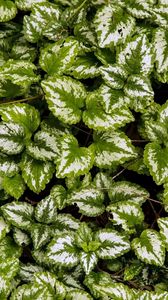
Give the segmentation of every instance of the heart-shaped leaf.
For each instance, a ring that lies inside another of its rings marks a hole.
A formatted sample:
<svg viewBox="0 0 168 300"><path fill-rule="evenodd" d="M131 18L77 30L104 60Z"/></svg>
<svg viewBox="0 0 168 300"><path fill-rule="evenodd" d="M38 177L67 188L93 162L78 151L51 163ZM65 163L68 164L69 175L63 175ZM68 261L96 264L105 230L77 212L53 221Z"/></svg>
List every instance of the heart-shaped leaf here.
<svg viewBox="0 0 168 300"><path fill-rule="evenodd" d="M24 181L21 175L19 174L17 174L12 177L7 177L6 175L3 179L3 183L2 184L4 189L7 193L13 197L18 200L23 194L26 188Z"/></svg>

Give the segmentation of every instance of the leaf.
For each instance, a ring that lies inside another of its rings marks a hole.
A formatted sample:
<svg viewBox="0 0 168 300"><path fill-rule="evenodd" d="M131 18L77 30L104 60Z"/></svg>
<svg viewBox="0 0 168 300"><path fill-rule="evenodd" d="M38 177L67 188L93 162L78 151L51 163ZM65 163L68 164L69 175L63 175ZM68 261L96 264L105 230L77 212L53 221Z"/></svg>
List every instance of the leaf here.
<svg viewBox="0 0 168 300"><path fill-rule="evenodd" d="M25 282L30 282L34 280L34 277L35 273L43 271L43 268L35 264L30 263L24 264L21 263L20 265L19 274L18 274L22 281Z"/></svg>
<svg viewBox="0 0 168 300"><path fill-rule="evenodd" d="M79 300L77 299L82 300L92 300L93 298L86 292L82 290L70 290L72 291L68 292L66 299L67 300Z"/></svg>
<svg viewBox="0 0 168 300"><path fill-rule="evenodd" d="M165 243L166 247L167 250L168 246L168 218L166 217L162 218L164 217L160 218L157 220L158 225L160 229L160 234L162 238Z"/></svg>
<svg viewBox="0 0 168 300"><path fill-rule="evenodd" d="M13 202L5 204L1 208L4 218L11 224L17 227L18 228L28 231L31 229L31 226L33 222L33 218L34 208L29 204L25 202Z"/></svg>
<svg viewBox="0 0 168 300"><path fill-rule="evenodd" d="M164 4L157 5L153 8L152 13L152 18L155 23L160 26L166 29L168 27L167 22L168 15L168 11L167 2L166 5Z"/></svg>
<svg viewBox="0 0 168 300"><path fill-rule="evenodd" d="M11 237L7 236L5 238L0 241L0 246L1 260L6 261L7 259L18 258L21 256L22 250L19 246L14 243Z"/></svg>
<svg viewBox="0 0 168 300"><path fill-rule="evenodd" d="M133 100L133 105L132 105L134 110L140 112L138 111L142 111L150 105L153 101L154 93L152 88L151 83L149 79L141 75L131 75L128 79L126 85L124 86L124 90L125 94Z"/></svg>
<svg viewBox="0 0 168 300"><path fill-rule="evenodd" d="M30 44L22 37L20 37L13 46L11 50L11 54L10 55L12 59L16 60L20 59L22 60L26 60L32 62L34 61L37 55L37 51L35 47L34 47Z"/></svg>
<svg viewBox="0 0 168 300"><path fill-rule="evenodd" d="M124 201L120 201L116 203L113 203L108 206L107 207L107 211L111 213L113 217L112 221L114 225L121 225L123 229L123 230L127 231L131 233L135 231L136 224L137 225L142 224L144 219L144 215L141 208L140 208L139 204L135 203L132 202L134 201L125 201L125 197L124 199L123 197Z"/></svg>
<svg viewBox="0 0 168 300"><path fill-rule="evenodd" d="M157 3L153 0L149 0L145 2L142 0L126 0L126 8L129 13L136 18L140 19L149 18L151 17L151 12L155 3Z"/></svg>
<svg viewBox="0 0 168 300"><path fill-rule="evenodd" d="M158 232L152 229L145 229L141 234L140 238L134 238L131 244L132 249L134 250L138 258L142 261L148 264L156 265L157 266L161 266L164 264L165 256L165 247L160 235Z"/></svg>
<svg viewBox="0 0 168 300"><path fill-rule="evenodd" d="M125 267L124 274L124 279L125 281L129 281L133 279L141 273L143 269L143 263L138 260L134 260L130 263L132 264L130 264Z"/></svg>
<svg viewBox="0 0 168 300"><path fill-rule="evenodd" d="M93 148L95 152L95 158L94 165L98 166L100 168L113 168L117 165L121 164L131 159L135 159L137 155L135 150L131 143L130 139L123 133L121 132L108 131L106 132L96 133L94 136L94 142L91 147L93 147Z"/></svg>
<svg viewBox="0 0 168 300"><path fill-rule="evenodd" d="M12 98L17 97L23 95L27 92L27 87L26 87L12 83L10 80L4 78L0 78L0 97L3 98Z"/></svg>
<svg viewBox="0 0 168 300"><path fill-rule="evenodd" d="M78 143L76 139L73 135L65 135L63 139L61 141L61 149L60 151L61 155L56 161L56 171L57 169L56 175L58 178L62 178L66 177L83 175L89 171L92 168L93 164L93 153L90 148L80 147L79 148Z"/></svg>
<svg viewBox="0 0 168 300"><path fill-rule="evenodd" d="M130 201L134 203L136 203L140 205L145 202L149 195L148 191L139 185L131 182L125 181L120 181L113 183L111 187L108 192L109 197L112 203L114 203L122 201Z"/></svg>
<svg viewBox="0 0 168 300"><path fill-rule="evenodd" d="M16 244L23 247L29 245L31 242L31 240L29 236L23 231L15 227L13 229L13 238Z"/></svg>
<svg viewBox="0 0 168 300"><path fill-rule="evenodd" d="M19 259L14 257L12 258L8 258L5 260L0 260L0 274L4 276L5 278L5 276L9 279L7 280L12 280L16 275L18 273L19 267Z"/></svg>
<svg viewBox="0 0 168 300"><path fill-rule="evenodd" d="M46 0L15 0L15 4L17 5L18 9L22 10L27 11L32 9L33 5L40 3L47 2Z"/></svg>
<svg viewBox="0 0 168 300"><path fill-rule="evenodd" d="M0 296L2 300L6 300L10 293L11 284L10 280L6 277L2 275L0 275Z"/></svg>
<svg viewBox="0 0 168 300"><path fill-rule="evenodd" d="M135 20L129 15L123 11L121 7L113 5L108 4L107 6L107 4L98 9L94 19L95 31L96 31L99 45L100 48L115 46L121 43L124 43L126 40L131 34L134 28L135 24Z"/></svg>
<svg viewBox="0 0 168 300"><path fill-rule="evenodd" d="M155 56L155 60L156 74L157 79L163 83L166 83L168 80L168 53L167 55L168 49L168 34L166 29L158 27L153 33L153 44Z"/></svg>
<svg viewBox="0 0 168 300"><path fill-rule="evenodd" d="M19 174L17 174L12 177L9 177L5 176L3 180L3 187L6 192L13 197L18 200L23 194L26 188L24 181L21 175Z"/></svg>
<svg viewBox="0 0 168 300"><path fill-rule="evenodd" d="M53 264L64 267L72 267L78 264L79 260L78 254L77 250L74 245L74 236L73 234L69 232L68 236L67 233L62 233L61 236L55 236L51 242L48 246L47 255L49 261Z"/></svg>
<svg viewBox="0 0 168 300"><path fill-rule="evenodd" d="M56 221L54 221L54 222L57 228L58 227L60 231L69 230L73 231L72 230L76 231L79 228L80 222L79 220L74 218L71 214L66 214L62 213L57 215Z"/></svg>
<svg viewBox="0 0 168 300"><path fill-rule="evenodd" d="M102 172L98 172L94 178L93 182L95 186L96 186L98 190L104 190L104 192L106 192L110 189L113 182L112 178L110 177L108 173Z"/></svg>
<svg viewBox="0 0 168 300"><path fill-rule="evenodd" d="M14 18L15 18L15 17L17 13L17 8L14 2L13 4L13 1L3 0L2 0L0 2L0 12L1 10L0 18L0 22L5 22L9 21Z"/></svg>
<svg viewBox="0 0 168 300"><path fill-rule="evenodd" d="M168 298L168 293L165 291L166 292L162 291L161 292L159 291L160 292L139 291L137 295L137 299L140 300L167 300Z"/></svg>
<svg viewBox="0 0 168 300"><path fill-rule="evenodd" d="M33 159L28 155L25 152L22 157L21 165L22 175L23 179L30 189L36 193L40 193L40 191L45 189L46 184L49 182L53 175L54 169L54 165L50 162L45 162Z"/></svg>
<svg viewBox="0 0 168 300"><path fill-rule="evenodd" d="M100 72L105 82L110 88L115 89L122 89L124 86L126 80L128 76L128 74L127 70L123 68L123 67L116 64L112 64L114 65L109 65L100 67Z"/></svg>
<svg viewBox="0 0 168 300"><path fill-rule="evenodd" d="M31 236L33 243L34 249L38 249L40 248L50 241L51 237L51 231L49 226L40 224L33 224L31 227Z"/></svg>
<svg viewBox="0 0 168 300"><path fill-rule="evenodd" d="M0 216L0 240L2 240L10 230L10 226L5 222L4 218Z"/></svg>
<svg viewBox="0 0 168 300"><path fill-rule="evenodd" d="M5 154L11 155L14 154L19 154L24 149L24 145L25 131L24 127L18 124L7 122L9 123L3 122L1 122L0 125L0 150Z"/></svg>
<svg viewBox="0 0 168 300"><path fill-rule="evenodd" d="M97 41L96 34L94 30L93 24L87 20L86 19L82 19L80 23L75 24L74 29L74 34L77 38L80 41L86 44L97 46Z"/></svg>
<svg viewBox="0 0 168 300"><path fill-rule="evenodd" d="M90 53L87 56L87 54L85 55L76 57L76 58L70 69L66 72L70 75L77 79L84 79L98 77L100 74L99 68L100 64L96 57Z"/></svg>
<svg viewBox="0 0 168 300"><path fill-rule="evenodd" d="M83 214L84 215L92 217L98 216L102 214L104 212L105 208L103 204L104 196L103 192L95 187L94 185L85 187L82 187L76 190L73 190L68 196L67 201L69 204L73 204L76 203L79 208L79 212Z"/></svg>
<svg viewBox="0 0 168 300"><path fill-rule="evenodd" d="M97 251L97 254L99 258L104 259L113 259L121 256L125 253L127 253L130 249L130 244L127 236L115 230L111 229L101 229L103 230L99 230L96 234L95 239L101 243L101 245Z"/></svg>
<svg viewBox="0 0 168 300"><path fill-rule="evenodd" d="M56 201L53 197L49 195L38 203L35 209L35 217L38 222L41 222L47 224L51 223L56 221L57 211Z"/></svg>
<svg viewBox="0 0 168 300"><path fill-rule="evenodd" d="M144 35L138 35L134 37L127 43L124 46L118 53L117 58L117 63L123 67L129 74L137 74L148 75L151 73L153 66L153 53L152 46L149 42L146 35L142 34Z"/></svg>
<svg viewBox="0 0 168 300"><path fill-rule="evenodd" d="M19 166L17 160L12 157L10 157L6 155L1 153L0 156L0 175L5 176L11 177L18 173L19 173Z"/></svg>
<svg viewBox="0 0 168 300"><path fill-rule="evenodd" d="M149 169L151 175L156 183L156 184L160 185L168 181L168 167L167 163L168 155L168 149L164 147L163 149L158 143L152 142L154 143L149 143L145 146L144 155L144 161L146 165Z"/></svg>
<svg viewBox="0 0 168 300"><path fill-rule="evenodd" d="M81 118L81 109L84 105L84 101L86 97L86 91L83 84L76 80L69 77L63 76L57 76L55 75L54 77L50 77L46 80L43 80L41 84L45 94L46 94L46 98L49 108L56 118L57 116L59 120L60 120L65 123L71 124L75 124L79 122Z"/></svg>
<svg viewBox="0 0 168 300"><path fill-rule="evenodd" d="M24 284L20 286L16 289L13 292L11 296L11 300L20 300L28 298L30 300L48 299L54 300L54 295L45 287L41 285L41 286L35 283L31 283L33 284Z"/></svg>
<svg viewBox="0 0 168 300"><path fill-rule="evenodd" d="M93 252L90 252L86 253L82 251L81 251L79 256L80 262L85 273L88 274L93 270L97 263L98 259L97 255Z"/></svg>
<svg viewBox="0 0 168 300"><path fill-rule="evenodd" d="M67 39L59 41L53 44L50 44L43 49L41 51L39 62L42 69L50 75L56 74L59 75L66 73L66 70L70 68L73 64L76 56L78 54L79 48L79 42L72 37L68 37Z"/></svg>

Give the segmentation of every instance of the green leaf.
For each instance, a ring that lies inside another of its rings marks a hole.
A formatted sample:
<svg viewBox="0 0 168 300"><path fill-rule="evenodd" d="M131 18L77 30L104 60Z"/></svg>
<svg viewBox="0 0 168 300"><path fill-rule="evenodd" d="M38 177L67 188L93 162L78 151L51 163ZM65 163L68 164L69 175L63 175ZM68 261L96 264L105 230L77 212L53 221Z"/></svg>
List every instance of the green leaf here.
<svg viewBox="0 0 168 300"><path fill-rule="evenodd" d="M100 63L99 62L94 55L90 55L92 54L90 53L84 56L80 56L76 57L76 58L70 69L66 72L70 75L77 79L84 79L98 77L100 74L99 67Z"/></svg>
<svg viewBox="0 0 168 300"><path fill-rule="evenodd" d="M57 215L56 221L54 221L55 225L60 229L58 230L64 231L64 230L68 231L66 230L71 230L72 232L72 230L76 231L79 228L80 222L79 220L74 218L71 214L66 214L62 213Z"/></svg>
<svg viewBox="0 0 168 300"><path fill-rule="evenodd" d="M46 80L43 80L41 84L45 94L46 94L46 98L49 108L54 115L56 117L60 120L65 123L72 124L78 123L80 121L81 117L81 109L84 105L84 101L86 97L86 91L83 84L76 80L71 78L72 77L61 76L57 76L55 75L54 77L50 77Z"/></svg>
<svg viewBox="0 0 168 300"><path fill-rule="evenodd" d="M151 84L150 80L146 77L138 75L131 75L128 79L126 85L124 86L124 90L125 94L133 100L133 105L132 105L134 110L140 112L138 111L142 111L150 105L153 101L154 93Z"/></svg>
<svg viewBox="0 0 168 300"><path fill-rule="evenodd" d="M115 89L122 89L124 86L126 80L128 76L128 74L127 70L123 68L123 67L116 64L112 64L114 65L109 65L100 67L100 72L105 82L110 88Z"/></svg>
<svg viewBox="0 0 168 300"><path fill-rule="evenodd" d="M100 215L104 212L105 208L103 204L104 196L103 192L93 185L91 186L91 185L86 187L82 187L76 190L73 190L69 195L67 199L68 204L72 204L76 203L79 208L79 212L86 216L95 217Z"/></svg>
<svg viewBox="0 0 168 300"><path fill-rule="evenodd" d="M13 197L18 200L23 194L26 188L25 184L21 175L19 174L17 174L12 177L9 177L5 176L3 180L3 187L6 192Z"/></svg>
<svg viewBox="0 0 168 300"><path fill-rule="evenodd" d="M120 201L114 204L115 203L113 203L108 206L107 207L107 211L111 213L113 217L112 221L114 225L121 225L123 229L123 230L127 231L131 233L135 231L136 224L137 225L142 224L144 219L144 215L141 208L140 208L139 204L135 203L132 202L134 201L125 201L125 197L124 199L123 197L124 201Z"/></svg>
<svg viewBox="0 0 168 300"><path fill-rule="evenodd" d="M107 4L103 6L99 9L98 9L94 19L95 31L96 31L99 45L100 48L115 46L121 43L124 43L129 36L131 35L135 25L135 20L129 15L123 11L121 7L113 5Z"/></svg>
<svg viewBox="0 0 168 300"><path fill-rule="evenodd" d="M168 217L166 217L162 218L164 217L160 218L157 220L158 225L160 229L160 234L162 238L165 243L167 250L168 248Z"/></svg>
<svg viewBox="0 0 168 300"><path fill-rule="evenodd" d="M136 158L137 155L135 150L131 143L130 139L122 132L106 131L108 132L98 133L94 134L94 142L91 147L94 149L95 153L95 158L94 165L98 166L100 168L113 168L123 163L132 159Z"/></svg>
<svg viewBox="0 0 168 300"><path fill-rule="evenodd" d="M149 42L146 35L138 35L134 37L133 36L132 40L125 44L123 48L119 52L117 56L117 60L118 64L123 66L122 67L130 74L138 74L147 75L151 73L153 66L153 51L152 46Z"/></svg>
<svg viewBox="0 0 168 300"><path fill-rule="evenodd" d="M157 79L163 83L166 83L168 80L168 38L168 34L166 29L158 27L153 33L153 44L155 56L155 60L156 74Z"/></svg>
<svg viewBox="0 0 168 300"><path fill-rule="evenodd" d="M18 258L12 257L14 258L8 258L5 260L0 260L0 274L7 277L9 280L13 279L18 272L19 268L19 262Z"/></svg>
<svg viewBox="0 0 168 300"><path fill-rule="evenodd" d="M27 11L32 9L33 5L40 3L43 3L49 1L47 0L15 0L15 3L20 10L22 10Z"/></svg>
<svg viewBox="0 0 168 300"><path fill-rule="evenodd" d="M17 97L23 95L27 92L27 88L26 88L23 86L12 83L10 80L4 78L0 78L0 97L3 98L12 98Z"/></svg>
<svg viewBox="0 0 168 300"><path fill-rule="evenodd" d="M2 0L0 2L0 12L1 10L0 18L0 22L5 22L9 21L14 18L15 18L15 17L17 13L17 8L14 2L13 4L13 1L3 0Z"/></svg>
<svg viewBox="0 0 168 300"><path fill-rule="evenodd" d="M74 234L69 232L68 234L66 233L62 233L61 236L55 236L53 240L51 242L48 247L47 253L47 257L50 263L51 262L53 264L64 267L72 267L78 264L79 260L77 249L75 248L74 241Z"/></svg>
<svg viewBox="0 0 168 300"><path fill-rule="evenodd" d="M31 227L31 236L33 243L34 248L35 250L40 248L50 241L51 237L51 230L49 226L40 224L33 224Z"/></svg>
<svg viewBox="0 0 168 300"><path fill-rule="evenodd" d="M155 23L160 26L166 29L167 29L168 25L167 23L168 15L168 10L167 3L165 4L156 5L153 9L152 12L152 18Z"/></svg>
<svg viewBox="0 0 168 300"><path fill-rule="evenodd" d="M86 44L93 45L93 46L97 46L97 41L96 34L94 30L94 27L92 23L85 19L83 20L80 21L82 22L77 23L74 28L74 34L77 38L80 41Z"/></svg>
<svg viewBox="0 0 168 300"><path fill-rule="evenodd" d="M79 148L78 143L76 139L73 135L65 135L63 139L62 137L61 144L61 149L60 153L61 153L60 157L56 160L56 171L57 169L56 175L58 178L62 178L66 177L83 175L89 171L92 168L93 164L93 153L91 149L90 148L80 147Z"/></svg>
<svg viewBox="0 0 168 300"><path fill-rule="evenodd" d="M11 50L11 51L10 55L12 59L16 60L20 59L22 60L26 60L32 62L34 61L37 55L37 51L35 47L34 47L30 44L22 37L21 36L13 46Z"/></svg>
<svg viewBox="0 0 168 300"><path fill-rule="evenodd" d="M161 266L164 264L165 256L165 247L164 243L161 238L160 234L156 231L152 229L146 229L141 233L140 238L134 238L131 245L133 250L135 251L135 253L140 260L148 264L156 265L157 266Z"/></svg>
<svg viewBox="0 0 168 300"><path fill-rule="evenodd" d="M168 157L168 148L163 148L157 143L152 142L154 143L149 143L145 146L144 155L144 161L146 165L149 169L151 175L156 183L156 184L160 185L168 181L168 167L167 163Z"/></svg>
<svg viewBox="0 0 168 300"><path fill-rule="evenodd" d="M109 197L112 203L123 201L130 201L134 203L140 204L144 203L149 196L149 193L143 188L139 185L131 182L125 181L119 181L112 184L111 187L108 192Z"/></svg>
<svg viewBox="0 0 168 300"><path fill-rule="evenodd" d="M99 258L104 259L113 259L121 256L125 253L127 253L130 249L130 244L128 238L128 236L121 233L115 230L111 229L102 229L97 232L95 236L95 239L101 243L101 245L97 251L97 254Z"/></svg>
<svg viewBox="0 0 168 300"><path fill-rule="evenodd" d="M1 153L0 156L0 175L5 176L11 177L18 173L19 173L19 166L17 160L12 157L10 157L6 155Z"/></svg>
<svg viewBox="0 0 168 300"><path fill-rule="evenodd" d="M0 296L2 300L6 300L8 297L10 293L11 284L10 280L6 277L2 275L0 275Z"/></svg>
<svg viewBox="0 0 168 300"><path fill-rule="evenodd" d="M16 244L23 247L29 245L31 241L30 237L23 231L15 227L13 229L13 238Z"/></svg>
<svg viewBox="0 0 168 300"><path fill-rule="evenodd" d="M82 290L72 290L69 292L68 293L66 297L66 300L79 300L77 299L82 300L92 300L93 298L86 292Z"/></svg>
<svg viewBox="0 0 168 300"><path fill-rule="evenodd" d="M4 218L0 216L0 240L2 240L10 230L10 226L5 222Z"/></svg>
<svg viewBox="0 0 168 300"><path fill-rule="evenodd" d="M128 264L125 268L124 273L124 279L125 281L129 281L133 279L135 279L133 278L140 274L143 269L143 263L141 261L137 260L134 260L130 263L132 264Z"/></svg>
<svg viewBox="0 0 168 300"><path fill-rule="evenodd" d="M13 202L5 204L1 208L4 218L11 224L19 228L27 231L27 230L31 229L31 226L33 222L33 218L34 210L33 206L25 202Z"/></svg>
<svg viewBox="0 0 168 300"><path fill-rule="evenodd" d="M54 73L58 75L60 74L61 75L66 72L66 70L70 68L72 66L76 56L78 54L79 48L79 42L72 37L68 37L67 39L59 41L54 44L51 44L41 50L41 53L39 61L41 68L50 75L53 75ZM53 63L54 60L54 65Z"/></svg>
<svg viewBox="0 0 168 300"><path fill-rule="evenodd" d="M48 288L47 288L42 285L40 285L36 283L31 283L33 284L24 284L20 286L16 289L14 291L11 296L11 300L19 300L26 299L26 298L30 300L49 299L54 300L54 296L52 292L50 292Z"/></svg>
<svg viewBox="0 0 168 300"><path fill-rule="evenodd" d="M45 162L33 159L28 155L25 152L22 157L21 165L22 175L23 179L30 189L36 193L40 193L40 191L44 190L47 183L49 182L53 175L54 171L54 165L50 162Z"/></svg>
<svg viewBox="0 0 168 300"><path fill-rule="evenodd" d="M11 237L7 236L5 238L0 241L0 246L1 260L6 261L7 259L18 258L21 256L22 250L19 246L14 243Z"/></svg>
<svg viewBox="0 0 168 300"><path fill-rule="evenodd" d="M149 18L151 17L151 12L153 8L153 5L157 2L154 0L148 0L144 2L143 0L126 0L126 8L129 13L130 14L136 18L140 19Z"/></svg>
<svg viewBox="0 0 168 300"><path fill-rule="evenodd" d="M4 153L9 155L21 153L24 148L24 145L25 131L24 127L18 124L7 122L1 122L0 125L0 150Z"/></svg>

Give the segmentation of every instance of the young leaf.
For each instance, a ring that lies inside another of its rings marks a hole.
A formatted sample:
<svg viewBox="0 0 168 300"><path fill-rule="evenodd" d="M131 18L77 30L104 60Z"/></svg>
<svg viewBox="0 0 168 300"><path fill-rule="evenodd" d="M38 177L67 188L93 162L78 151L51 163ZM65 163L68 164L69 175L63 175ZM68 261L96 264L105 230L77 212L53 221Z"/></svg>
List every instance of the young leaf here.
<svg viewBox="0 0 168 300"><path fill-rule="evenodd" d="M138 258L148 264L156 265L157 266L161 266L164 264L165 256L165 247L164 243L161 238L160 234L156 231L152 229L145 229L141 234L140 238L134 238L131 244L132 249L134 250Z"/></svg>
<svg viewBox="0 0 168 300"><path fill-rule="evenodd" d="M108 47L115 46L121 43L124 43L129 36L131 35L135 25L135 20L129 15L123 11L121 7L113 5L108 4L107 6L107 4L98 9L94 19L95 31L96 31L99 45L100 48L104 48Z"/></svg>
<svg viewBox="0 0 168 300"><path fill-rule="evenodd" d="M160 233L162 238L163 238L163 240L165 243L167 250L168 248L168 218L166 217L162 218L159 218L157 221L158 225L160 229Z"/></svg>
<svg viewBox="0 0 168 300"><path fill-rule="evenodd" d="M145 146L144 155L144 161L147 166L149 169L151 175L156 183L156 184L160 185L167 182L168 180L168 167L167 163L168 157L168 148L163 148L157 143L156 143L152 142L154 143L149 143Z"/></svg>
<svg viewBox="0 0 168 300"><path fill-rule="evenodd" d="M2 184L4 189L7 193L13 197L18 200L23 194L26 188L24 181L21 175L19 174L17 174L12 177L9 177L5 176Z"/></svg>
<svg viewBox="0 0 168 300"><path fill-rule="evenodd" d="M0 12L1 10L0 18L0 22L5 22L9 21L14 18L15 18L15 17L17 13L17 8L15 4L14 2L13 4L13 1L0 0Z"/></svg>
<svg viewBox="0 0 168 300"><path fill-rule="evenodd" d="M83 268L86 275L90 273L93 270L96 265L98 261L98 257L97 257L96 253L92 252L87 252L87 253L83 251L81 251L79 255L80 265L81 263L82 268Z"/></svg>
<svg viewBox="0 0 168 300"><path fill-rule="evenodd" d="M22 157L21 165L22 175L23 179L30 189L36 193L38 193L45 188L46 184L49 182L53 175L55 169L53 164L50 162L45 162L33 159L28 155L25 152Z"/></svg>
<svg viewBox="0 0 168 300"><path fill-rule="evenodd" d="M72 77L60 76L56 75L52 77L50 77L46 80L43 80L41 84L45 94L46 94L46 98L49 108L54 115L54 116L59 118L62 122L70 124L74 124L79 122L81 118L81 109L84 105L84 101L86 97L86 91L83 84L76 80L71 78Z"/></svg>
<svg viewBox="0 0 168 300"><path fill-rule="evenodd" d="M30 244L31 240L27 233L26 233L23 231L15 227L13 229L13 238L16 244L23 247L24 246L26 246Z"/></svg>
<svg viewBox="0 0 168 300"><path fill-rule="evenodd" d="M5 204L1 208L4 218L11 224L19 228L27 231L27 230L31 229L31 226L33 222L33 218L34 208L29 204L25 202L13 202Z"/></svg>
<svg viewBox="0 0 168 300"><path fill-rule="evenodd" d="M51 235L51 230L49 226L40 224L33 224L31 227L31 236L33 243L34 249L36 250L40 248L44 245L50 241Z"/></svg>
<svg viewBox="0 0 168 300"><path fill-rule="evenodd" d="M126 80L128 76L128 73L126 69L121 66L120 66L116 64L112 64L114 65L109 65L100 67L100 72L105 82L110 88L115 89L122 89L124 86Z"/></svg>
<svg viewBox="0 0 168 300"><path fill-rule="evenodd" d="M100 168L110 168L123 163L129 160L136 158L137 155L135 150L131 143L130 139L123 133L122 132L106 131L108 132L100 133L96 133L94 136L94 142L91 147L94 149L95 153L95 158L94 165L98 166Z"/></svg>
<svg viewBox="0 0 168 300"><path fill-rule="evenodd" d="M3 218L3 217L0 216L0 240L2 240L10 230L10 228L9 224L7 224Z"/></svg>
<svg viewBox="0 0 168 300"><path fill-rule="evenodd" d="M62 178L66 177L83 175L89 171L92 168L93 164L93 153L91 149L83 147L79 147L76 138L72 135L65 135L63 139L62 137L61 144L61 149L60 151L61 155L56 161L56 170L57 170L56 174L58 178Z"/></svg>

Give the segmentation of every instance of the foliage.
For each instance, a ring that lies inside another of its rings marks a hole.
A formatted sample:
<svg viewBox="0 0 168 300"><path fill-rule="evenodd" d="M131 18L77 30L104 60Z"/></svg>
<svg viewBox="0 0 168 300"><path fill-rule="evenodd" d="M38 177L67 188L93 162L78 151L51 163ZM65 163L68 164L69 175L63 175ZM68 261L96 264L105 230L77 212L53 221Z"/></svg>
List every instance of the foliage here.
<svg viewBox="0 0 168 300"><path fill-rule="evenodd" d="M168 4L166 0L149 0L145 1L133 0L108 1L104 0L52 0L0 0L0 172L0 299L23 300L64 300L114 299L119 300L168 299L168 215L168 101L164 95L157 97L160 91L167 88L168 80Z"/></svg>

